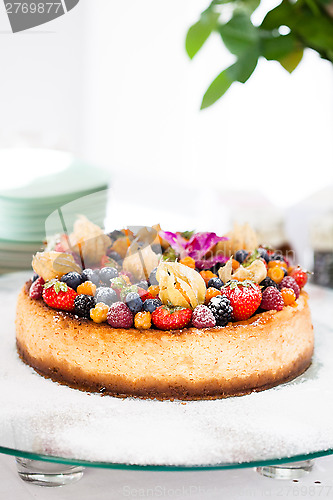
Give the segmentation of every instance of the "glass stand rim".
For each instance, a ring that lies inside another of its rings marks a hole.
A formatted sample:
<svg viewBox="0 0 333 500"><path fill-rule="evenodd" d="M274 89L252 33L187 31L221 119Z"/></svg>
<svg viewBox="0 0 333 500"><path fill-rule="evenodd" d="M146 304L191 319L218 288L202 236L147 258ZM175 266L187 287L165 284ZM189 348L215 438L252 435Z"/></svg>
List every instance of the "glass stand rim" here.
<svg viewBox="0 0 333 500"><path fill-rule="evenodd" d="M33 460L65 464L69 465L96 468L150 471L184 471L203 470L236 469L262 467L272 465L279 465L302 461L310 460L330 455L333 455L333 449L324 450L311 453L304 455L298 455L276 459L272 458L267 460L259 461L235 463L226 463L206 465L146 465L119 463L101 462L88 461L84 460L60 457L51 455L46 455L28 452L0 446L0 453Z"/></svg>

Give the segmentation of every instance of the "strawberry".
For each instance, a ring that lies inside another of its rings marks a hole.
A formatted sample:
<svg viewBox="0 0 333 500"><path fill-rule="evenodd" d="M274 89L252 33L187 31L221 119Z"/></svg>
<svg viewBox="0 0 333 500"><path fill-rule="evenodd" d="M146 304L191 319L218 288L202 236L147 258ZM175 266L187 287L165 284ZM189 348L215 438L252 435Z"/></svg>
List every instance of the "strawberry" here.
<svg viewBox="0 0 333 500"><path fill-rule="evenodd" d="M77 296L77 292L66 284L55 279L54 279L45 283L42 295L45 303L51 307L57 309L69 311L73 311L75 306L74 301Z"/></svg>
<svg viewBox="0 0 333 500"><path fill-rule="evenodd" d="M307 282L308 279L307 272L303 270L299 267L296 267L291 271L290 276L295 280L299 287L300 288L304 287Z"/></svg>
<svg viewBox="0 0 333 500"><path fill-rule="evenodd" d="M259 307L262 299L262 293L259 285L249 280L239 281L235 280L231 280L224 286L220 290L222 294L228 298L233 309L232 318L237 321L248 319Z"/></svg>
<svg viewBox="0 0 333 500"><path fill-rule="evenodd" d="M155 298L151 293L144 289L140 287L138 287L138 293L142 301L143 302L148 299L153 299Z"/></svg>
<svg viewBox="0 0 333 500"><path fill-rule="evenodd" d="M192 314L192 310L187 308L177 307L159 306L152 314L152 320L154 324L158 329L165 330L174 330L181 329L187 325L191 320Z"/></svg>

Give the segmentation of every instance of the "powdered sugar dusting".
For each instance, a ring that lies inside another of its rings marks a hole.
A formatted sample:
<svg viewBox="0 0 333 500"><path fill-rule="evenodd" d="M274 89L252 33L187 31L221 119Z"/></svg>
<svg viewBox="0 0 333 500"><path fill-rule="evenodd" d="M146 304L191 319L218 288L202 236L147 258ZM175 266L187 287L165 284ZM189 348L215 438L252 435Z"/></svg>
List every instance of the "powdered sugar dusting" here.
<svg viewBox="0 0 333 500"><path fill-rule="evenodd" d="M294 381L270 390L241 397L210 401L179 402L132 399L121 399L81 392L45 379L21 362L17 355L15 345L14 316L17 292L26 277L22 273L1 278L0 307L1 314L0 389L0 445L21 450L92 461L146 465L210 465L281 458L323 450L333 449L333 368L332 355L333 351L332 310L333 292L310 286L310 302L313 313L316 339L316 350L313 363L306 373Z"/></svg>

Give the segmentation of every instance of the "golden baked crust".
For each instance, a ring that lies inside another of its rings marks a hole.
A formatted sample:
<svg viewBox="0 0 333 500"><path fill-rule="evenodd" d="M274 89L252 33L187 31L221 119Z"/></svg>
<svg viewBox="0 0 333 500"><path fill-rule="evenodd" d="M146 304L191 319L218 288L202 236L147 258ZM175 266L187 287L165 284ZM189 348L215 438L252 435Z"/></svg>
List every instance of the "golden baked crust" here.
<svg viewBox="0 0 333 500"><path fill-rule="evenodd" d="M269 388L294 378L303 372L310 365L314 343L313 330L306 292L301 292L297 307L286 306L282 311L267 311L256 315L248 320L229 324L225 327L206 328L201 330L192 327L175 331L124 329L115 329L106 324L96 324L89 320L78 318L72 314L51 309L41 300L30 300L26 286L21 290L18 300L16 323L17 348L22 359L42 375L75 388L122 397L129 396L164 399L180 399L184 400L221 398L244 394Z"/></svg>

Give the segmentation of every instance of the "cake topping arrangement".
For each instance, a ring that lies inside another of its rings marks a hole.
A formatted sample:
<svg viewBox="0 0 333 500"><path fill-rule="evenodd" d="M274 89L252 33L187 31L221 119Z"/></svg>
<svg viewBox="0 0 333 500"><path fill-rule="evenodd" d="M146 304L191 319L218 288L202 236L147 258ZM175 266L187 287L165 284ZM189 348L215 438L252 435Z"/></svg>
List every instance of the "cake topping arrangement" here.
<svg viewBox="0 0 333 500"><path fill-rule="evenodd" d="M287 258L271 249L259 245L254 232L247 224L243 226L237 225L226 235L218 236L214 233L192 232L177 233L162 231L160 226L115 230L107 234L85 217L80 215L71 234L63 234L48 244L44 252L38 252L33 258L32 265L35 275L28 294L32 300L43 300L48 307L64 311L97 323L107 323L113 328L135 328L139 330L180 330L191 327L200 329L205 328L223 327L232 322L244 321L265 311L280 311L285 307L297 307L300 290L307 283L307 273L299 267L292 267Z"/></svg>

